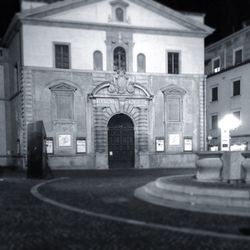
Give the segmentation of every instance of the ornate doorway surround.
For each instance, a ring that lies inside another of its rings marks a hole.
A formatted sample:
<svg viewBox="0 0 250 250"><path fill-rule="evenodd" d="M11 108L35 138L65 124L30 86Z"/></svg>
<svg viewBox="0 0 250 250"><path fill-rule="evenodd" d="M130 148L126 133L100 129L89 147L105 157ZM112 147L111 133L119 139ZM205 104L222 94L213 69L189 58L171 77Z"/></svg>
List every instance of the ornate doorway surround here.
<svg viewBox="0 0 250 250"><path fill-rule="evenodd" d="M109 81L105 81L97 85L89 96L89 98L92 102L93 114L93 123L94 125L93 130L94 148L96 156L96 167L101 168L107 168L109 162L108 139L108 125L111 118L116 115L121 114L127 115L131 120L134 125L134 144L135 160L134 167L140 167L140 153L148 153L148 131L149 127L148 114L149 104L153 97L146 88L146 87L131 80L131 78L122 72L116 74L112 75L112 79Z"/></svg>

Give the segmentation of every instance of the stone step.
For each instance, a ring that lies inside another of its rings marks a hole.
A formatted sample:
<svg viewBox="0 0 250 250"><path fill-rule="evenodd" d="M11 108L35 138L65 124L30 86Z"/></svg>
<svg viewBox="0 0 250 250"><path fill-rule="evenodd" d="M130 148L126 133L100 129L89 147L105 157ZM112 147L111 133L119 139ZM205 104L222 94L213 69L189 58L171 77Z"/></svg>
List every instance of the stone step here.
<svg viewBox="0 0 250 250"><path fill-rule="evenodd" d="M240 190L221 188L219 189L215 187L203 187L199 186L183 185L176 183L169 182L166 180L168 179L163 177L156 180L155 183L158 188L168 191L175 192L179 192L187 194L196 195L206 195L213 196L215 195L220 197L237 198L243 198L250 199L250 191L248 190Z"/></svg>
<svg viewBox="0 0 250 250"><path fill-rule="evenodd" d="M192 205L200 205L219 206L223 207L232 208L250 208L250 201L249 197L248 199L243 197L226 197L216 196L216 194L212 195L208 195L205 191L204 194L194 194L185 192L171 191L165 189L159 188L156 184L156 182L152 182L143 187L144 191L150 196L155 197L164 201L168 201L166 200Z"/></svg>

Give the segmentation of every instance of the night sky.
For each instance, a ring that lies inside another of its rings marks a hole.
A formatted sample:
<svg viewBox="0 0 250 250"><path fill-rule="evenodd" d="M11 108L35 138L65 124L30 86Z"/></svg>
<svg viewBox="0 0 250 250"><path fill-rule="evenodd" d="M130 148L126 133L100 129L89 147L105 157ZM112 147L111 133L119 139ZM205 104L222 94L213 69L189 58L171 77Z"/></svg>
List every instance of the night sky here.
<svg viewBox="0 0 250 250"><path fill-rule="evenodd" d="M242 26L242 22L250 19L250 0L164 0L158 0L158 1L176 10L196 12L206 13L206 24L214 28L216 28L216 32L211 36L207 38L206 43L208 44L216 41L230 34L235 31L239 30ZM1 0L0 17L0 37L2 37L7 28L8 25L15 12L19 11L18 10L18 0Z"/></svg>

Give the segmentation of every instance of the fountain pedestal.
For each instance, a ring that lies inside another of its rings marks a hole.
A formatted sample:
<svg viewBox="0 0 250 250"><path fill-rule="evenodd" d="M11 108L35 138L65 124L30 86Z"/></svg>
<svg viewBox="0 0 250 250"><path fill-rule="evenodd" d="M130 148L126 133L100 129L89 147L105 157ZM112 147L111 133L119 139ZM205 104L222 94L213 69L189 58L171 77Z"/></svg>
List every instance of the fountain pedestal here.
<svg viewBox="0 0 250 250"><path fill-rule="evenodd" d="M225 182L231 183L238 182L243 182L244 180L244 175L242 167L242 163L244 158L242 155L242 152L234 152L230 151L228 152L224 152L223 155L222 159L223 163L222 177L222 181Z"/></svg>

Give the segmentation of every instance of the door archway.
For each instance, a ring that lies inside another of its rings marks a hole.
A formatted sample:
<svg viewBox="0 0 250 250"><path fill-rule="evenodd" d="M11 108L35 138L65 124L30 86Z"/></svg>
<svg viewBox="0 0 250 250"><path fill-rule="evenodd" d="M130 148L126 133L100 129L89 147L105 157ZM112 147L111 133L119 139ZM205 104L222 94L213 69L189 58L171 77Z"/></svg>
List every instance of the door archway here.
<svg viewBox="0 0 250 250"><path fill-rule="evenodd" d="M112 117L109 121L108 126L108 152L109 168L113 169L116 168L134 168L135 155L134 136L134 125L132 119L128 116L124 114L117 114Z"/></svg>

